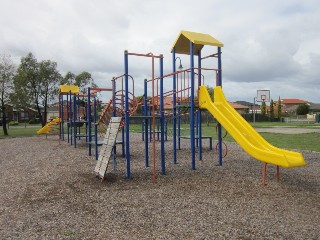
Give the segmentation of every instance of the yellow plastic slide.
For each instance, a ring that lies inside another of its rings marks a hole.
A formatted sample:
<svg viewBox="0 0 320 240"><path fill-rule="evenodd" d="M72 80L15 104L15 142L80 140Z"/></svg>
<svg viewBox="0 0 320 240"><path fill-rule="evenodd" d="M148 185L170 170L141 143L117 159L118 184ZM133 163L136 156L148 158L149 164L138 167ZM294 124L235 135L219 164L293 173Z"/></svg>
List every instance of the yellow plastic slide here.
<svg viewBox="0 0 320 240"><path fill-rule="evenodd" d="M260 161L288 168L293 167L297 167L306 165L305 161L301 153L286 150L275 147L269 143L240 115L226 100L221 87L215 87L214 92L214 103L211 99L207 89L205 86L199 86L199 102L200 108L207 109L217 120L248 154Z"/></svg>
<svg viewBox="0 0 320 240"><path fill-rule="evenodd" d="M43 127L37 131L37 134L48 134L52 129L53 125L55 125L61 122L61 119L59 118L54 118Z"/></svg>

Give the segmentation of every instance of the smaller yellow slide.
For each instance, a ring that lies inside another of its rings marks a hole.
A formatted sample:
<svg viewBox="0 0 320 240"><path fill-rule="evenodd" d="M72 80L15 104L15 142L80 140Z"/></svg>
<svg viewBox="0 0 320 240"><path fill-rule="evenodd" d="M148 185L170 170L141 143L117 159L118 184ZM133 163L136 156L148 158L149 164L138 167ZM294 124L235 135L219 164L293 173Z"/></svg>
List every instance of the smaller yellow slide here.
<svg viewBox="0 0 320 240"><path fill-rule="evenodd" d="M56 125L61 122L61 119L59 118L54 118L43 127L37 131L37 134L46 134L50 133L50 130L51 132L53 126Z"/></svg>
<svg viewBox="0 0 320 240"><path fill-rule="evenodd" d="M205 86L199 86L199 102L200 108L207 109L217 120L248 154L260 161L284 167L288 168L293 167L297 167L306 165L305 161L301 153L286 150L278 148L270 144L226 101L226 99L220 86L214 88L214 103L211 99L207 89Z"/></svg>

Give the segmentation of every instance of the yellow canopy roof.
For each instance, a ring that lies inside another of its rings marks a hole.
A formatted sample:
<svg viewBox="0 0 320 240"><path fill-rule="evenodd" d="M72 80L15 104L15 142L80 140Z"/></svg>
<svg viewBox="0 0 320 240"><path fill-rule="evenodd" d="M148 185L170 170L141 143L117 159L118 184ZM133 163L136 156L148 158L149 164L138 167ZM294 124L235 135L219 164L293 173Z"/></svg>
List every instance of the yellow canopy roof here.
<svg viewBox="0 0 320 240"><path fill-rule="evenodd" d="M60 93L69 93L71 90L71 93L75 94L79 94L80 90L79 92L79 87L74 85L60 85Z"/></svg>
<svg viewBox="0 0 320 240"><path fill-rule="evenodd" d="M190 54L190 41L194 43L194 55L198 55L199 52L203 47L205 45L217 46L222 47L225 45L219 41L208 34L199 33L186 31L181 31L173 46L171 50L172 53L173 49L174 48L175 48L175 52L181 54Z"/></svg>

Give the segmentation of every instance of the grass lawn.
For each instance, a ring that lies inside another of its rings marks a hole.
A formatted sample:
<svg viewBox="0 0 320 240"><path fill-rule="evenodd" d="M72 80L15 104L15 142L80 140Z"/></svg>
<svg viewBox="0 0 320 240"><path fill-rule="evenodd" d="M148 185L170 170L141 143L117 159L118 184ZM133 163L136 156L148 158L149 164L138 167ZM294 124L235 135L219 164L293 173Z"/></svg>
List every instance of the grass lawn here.
<svg viewBox="0 0 320 240"><path fill-rule="evenodd" d="M0 128L0 138L4 138L21 137L29 137L37 135L36 133L41 127L41 125L31 125L27 124L26 126L23 124L18 125L20 126L10 126L8 130L7 128L9 136L5 136L4 137L2 125Z"/></svg>
<svg viewBox="0 0 320 240"><path fill-rule="evenodd" d="M291 149L310 150L320 152L320 144L315 144L320 142L320 133L293 134L266 133L260 133L262 137L264 137L268 142L277 147ZM203 125L202 130L204 136L209 136L213 137L213 139L217 140L217 135L215 125L209 126ZM259 126L255 127L272 127L279 126L284 127L288 126L293 127L307 127L312 124L293 124L279 125L279 123L259 123ZM190 135L189 125L183 124L181 128L181 135ZM141 132L141 125L137 124L133 125L130 126L130 130L134 132ZM235 141L228 133L223 141L229 142L233 142ZM168 135L172 135L172 129L168 129ZM223 137L226 133L223 128L222 133Z"/></svg>
<svg viewBox="0 0 320 240"><path fill-rule="evenodd" d="M290 149L311 150L315 151L320 152L320 144L316 144L320 142L320 133L294 134L265 133L260 133L264 138L273 145L282 148ZM27 125L25 128L22 124L21 126L11 126L8 130L9 134L8 138L14 137L28 137L37 135L36 131L42 127L39 125ZM268 122L266 123L256 123L255 127L273 127L277 126L284 127L320 127L320 124L299 124L277 123L272 123ZM213 137L216 141L217 137L217 134L215 129L215 125L207 126L204 123L203 128L203 135ZM184 123L181 127L181 135L190 135L189 130L189 125ZM141 124L130 124L130 131L135 132L141 132ZM223 141L229 142L235 141L228 133ZM7 138L3 134L2 127L0 133L0 138ZM168 135L172 135L172 129L168 131ZM223 135L225 135L225 131L223 128Z"/></svg>

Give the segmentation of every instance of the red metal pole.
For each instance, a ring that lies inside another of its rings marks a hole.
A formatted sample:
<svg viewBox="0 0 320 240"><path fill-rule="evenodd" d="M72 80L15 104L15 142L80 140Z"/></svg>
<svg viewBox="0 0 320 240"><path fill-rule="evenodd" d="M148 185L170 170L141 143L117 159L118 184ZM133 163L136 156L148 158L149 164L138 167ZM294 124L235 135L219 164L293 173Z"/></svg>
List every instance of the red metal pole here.
<svg viewBox="0 0 320 240"><path fill-rule="evenodd" d="M280 170L279 166L276 166L276 178L277 182L280 182Z"/></svg>
<svg viewBox="0 0 320 240"><path fill-rule="evenodd" d="M263 166L262 183L262 186L266 186L267 185L266 181L267 169L267 163L264 163Z"/></svg>

